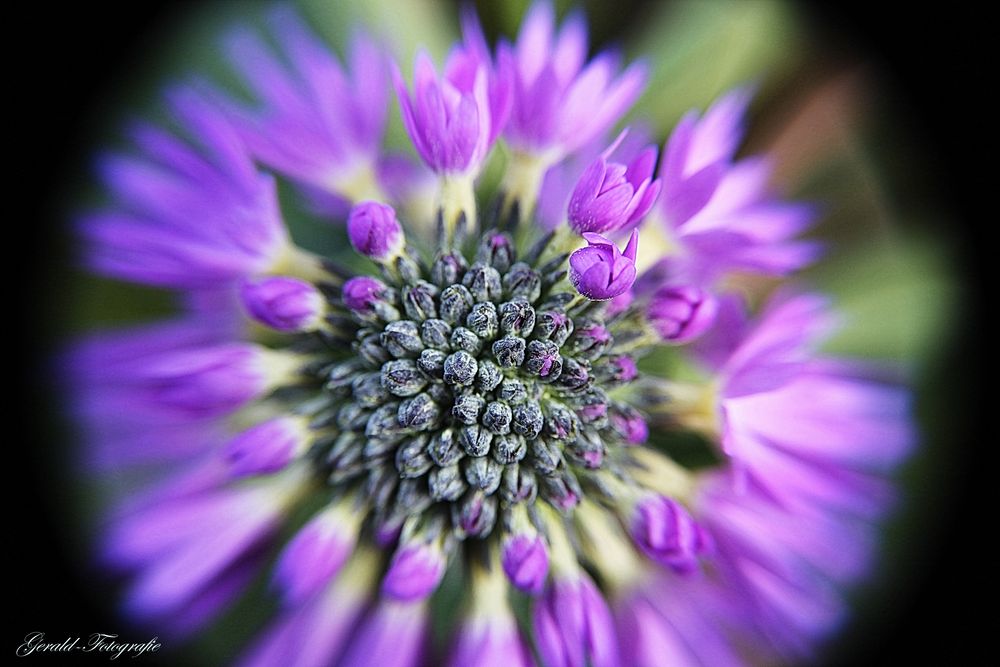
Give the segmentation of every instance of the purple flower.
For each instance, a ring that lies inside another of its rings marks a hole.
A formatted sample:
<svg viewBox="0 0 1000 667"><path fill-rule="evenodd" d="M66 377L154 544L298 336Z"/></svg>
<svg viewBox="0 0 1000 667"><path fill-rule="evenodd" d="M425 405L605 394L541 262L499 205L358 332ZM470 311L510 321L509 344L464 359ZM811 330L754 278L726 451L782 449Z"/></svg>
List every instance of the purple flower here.
<svg viewBox="0 0 1000 667"><path fill-rule="evenodd" d="M302 479L296 475L268 479L264 486L233 488L224 486L218 481L213 485L200 482L185 492L191 481L189 474L174 479L169 493L153 501L136 503L113 522L105 543L106 558L120 568L138 571L139 576L129 590L127 604L134 613L142 617L167 619L179 612L200 595L202 606L212 599L204 594L218 585L215 590L229 590L229 595L208 605L213 614L237 592L224 585L230 571L273 536L289 499L289 494Z"/></svg>
<svg viewBox="0 0 1000 667"><path fill-rule="evenodd" d="M273 50L250 29L239 29L231 34L227 43L229 59L261 104L254 110L230 102L237 129L254 156L270 167L290 176L304 186L354 201L377 195L378 184L373 181L385 123L389 96L388 60L383 50L368 38L356 33L350 48L350 66L345 68L293 10L287 7L276 7L269 14L269 22L287 64L274 57Z"/></svg>
<svg viewBox="0 0 1000 667"><path fill-rule="evenodd" d="M739 464L741 475L749 476L787 503L817 502L867 515L878 514L886 505L888 491L883 483L865 472L886 471L905 457L914 440L908 420L907 394L899 388L873 382L859 365L817 357L813 349L831 328L832 320L824 299L811 295L776 297L757 323L740 323L737 303L725 302L730 331L743 331L739 339L731 340L718 336L705 341L703 355L716 364L719 387L717 405L721 418L721 443L723 451Z"/></svg>
<svg viewBox="0 0 1000 667"><path fill-rule="evenodd" d="M103 341L101 346L108 355L102 359L82 357L79 371L87 376L87 384L100 392L92 397L143 419L181 421L223 416L266 392L285 377L295 364L293 359L251 343L219 342L191 337L170 343L159 340L164 333L152 330ZM141 346L146 341L152 344L147 350Z"/></svg>
<svg viewBox="0 0 1000 667"><path fill-rule="evenodd" d="M793 238L812 223L815 213L812 206L784 202L774 197L767 184L772 165L764 158L749 158L734 162L734 155L743 136L744 115L751 96L749 89L737 89L721 98L699 119L696 112L690 112L676 126L664 149L660 172L663 187L660 200L669 238L684 249L679 260L686 280L706 284L727 273L738 271L771 275L784 275L813 261L819 254L819 244Z"/></svg>
<svg viewBox="0 0 1000 667"><path fill-rule="evenodd" d="M177 88L170 95L170 110L192 132L198 146L190 145L154 126L142 123L133 126L131 137L142 156L109 155L100 161L101 175L118 204L111 210L90 215L82 220L79 227L88 244L87 257L89 266L102 274L156 286L186 289L208 287L269 271L282 262L290 246L278 206L273 178L257 171L235 132L219 110L189 88Z"/></svg>
<svg viewBox="0 0 1000 667"><path fill-rule="evenodd" d="M626 165L615 162L608 162L608 158L624 137L624 132L609 148L590 164L578 181L572 193L568 208L569 225L578 235L587 232L603 234L610 232L629 229L640 221L652 207L660 190L660 181L651 179L656 160L656 148L652 145L643 150Z"/></svg>
<svg viewBox="0 0 1000 667"><path fill-rule="evenodd" d="M676 344L686 343L696 338L706 331L714 322L718 306L715 297L704 290L693 286L664 286L655 292L647 306L646 315L651 325L665 342Z"/></svg>
<svg viewBox="0 0 1000 667"><path fill-rule="evenodd" d="M318 327L325 311L325 300L318 290L311 284L299 279L282 276L277 276L251 281L244 281L240 289L242 303L250 315L260 323L283 332L298 332L311 330Z"/></svg>
<svg viewBox="0 0 1000 667"><path fill-rule="evenodd" d="M550 2L538 1L531 8L523 23L515 46L502 40L498 48L498 70L512 79L514 92L512 111L504 133L511 146L518 151L544 157L547 166L553 164L597 137L619 119L640 94L646 80L645 67L635 63L618 76L618 57L605 51L586 64L587 34L582 14L573 14L555 36L553 7Z"/></svg>
<svg viewBox="0 0 1000 667"><path fill-rule="evenodd" d="M403 232L392 207L376 202L362 202L352 208L348 221L348 231L350 242L357 252L376 261L387 262L399 255L403 248L404 242Z"/></svg>
<svg viewBox="0 0 1000 667"><path fill-rule="evenodd" d="M609 300L622 294L630 288L636 277L635 261L638 243L638 234L633 230L624 252L619 251L616 245L608 239L598 234L585 232L583 235L589 246L575 251L570 257L570 280L579 293L591 300Z"/></svg>
<svg viewBox="0 0 1000 667"><path fill-rule="evenodd" d="M538 533L530 534L523 533L514 535L504 543L502 551L502 563L504 571L512 583L520 590L535 595L539 594L543 589L547 577L549 564L547 547L542 537Z"/></svg>
<svg viewBox="0 0 1000 667"><path fill-rule="evenodd" d="M428 56L422 52L417 56L412 99L398 69L394 71L394 81L405 127L418 153L428 167L439 174L463 174L475 177L505 122L510 110L511 92L509 81L495 74L477 27L466 21L466 42L453 49L445 65L443 77L439 79Z"/></svg>
<svg viewBox="0 0 1000 667"><path fill-rule="evenodd" d="M601 54L588 64L583 18L574 14L556 35L551 4L533 6L515 46L501 42L494 61L472 10L440 78L424 54L417 59L413 96L395 71L404 124L428 172L381 153L386 87L383 48L358 40L350 68L343 68L294 13L280 8L270 14L280 54L244 31L229 43L259 108L230 104L230 117L186 88L171 97L179 139L143 124L133 133L141 156L104 161L112 211L87 221L88 262L112 276L177 290L178 320L89 338L59 360L87 449L80 470L114 473L103 547L104 559L127 579L126 610L168 633L193 632L246 592L248 605L271 608L253 581L271 581L280 600L274 619L241 655L246 664L318 665L531 664L534 656L553 667L774 662L804 657L844 618L843 587L869 571L875 544L871 523L889 508L893 492L883 477L907 454L912 437L903 390L877 381L861 366L815 353L832 320L822 299L783 292L757 315L743 310L762 301L754 291L719 292L735 271L781 275L811 259L814 248L793 239L810 218L807 209L778 202L765 189L765 162L734 159L748 96L742 90L680 123L666 147L661 174L671 253L637 280L638 224L657 198L656 151L644 139L623 150L621 137L598 157L607 130L637 96L644 76L636 66L619 76L613 56ZM475 181L511 110L507 171L489 215L477 215ZM528 223L544 174L577 187L557 195L570 223L549 234ZM346 220L349 243L373 265L298 225L320 198ZM444 580L464 582L444 630L451 644L429 655L429 600ZM410 200L433 179L437 228L422 225L419 202L399 201L402 223L380 189ZM513 588L532 596L533 636L521 636L508 601ZM292 210L296 236L330 250L327 257L309 255L290 242L278 205ZM250 156L297 182L277 200L273 179L256 171ZM588 246L567 251L579 231ZM587 146L554 172L554 163Z"/></svg>
<svg viewBox="0 0 1000 667"><path fill-rule="evenodd" d="M544 664L556 667L583 667L588 664L597 667L616 666L620 664L617 642L614 632L611 615L605 600L588 575L579 571L574 575L557 578L541 599L536 602L533 612L533 623L537 644Z"/></svg>
<svg viewBox="0 0 1000 667"><path fill-rule="evenodd" d="M689 572L697 567L697 557L701 547L699 531L691 517L683 507L675 501L660 495L650 495L637 502L633 510L630 528L633 538L645 554L654 560L679 572Z"/></svg>
<svg viewBox="0 0 1000 667"><path fill-rule="evenodd" d="M738 621L744 632L757 634L756 644L766 646L784 662L799 660L810 655L815 638L826 636L840 625L847 611L846 602L833 583L853 581L870 569L873 552L871 524L837 510L815 506L778 504L757 488L738 489L727 474L706 479L698 502L714 541L717 554L714 560L722 583L743 606Z"/></svg>
<svg viewBox="0 0 1000 667"><path fill-rule="evenodd" d="M242 432L228 443L224 451L224 456L233 475L239 477L277 472L286 466L307 447L309 441L307 432L300 420L293 417L278 417L258 424Z"/></svg>

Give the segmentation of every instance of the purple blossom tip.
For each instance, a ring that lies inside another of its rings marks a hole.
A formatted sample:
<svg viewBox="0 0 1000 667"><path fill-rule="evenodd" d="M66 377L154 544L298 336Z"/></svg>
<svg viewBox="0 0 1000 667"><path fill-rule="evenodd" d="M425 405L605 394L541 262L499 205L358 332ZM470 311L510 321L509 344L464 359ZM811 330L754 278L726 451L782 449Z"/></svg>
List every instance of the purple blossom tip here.
<svg viewBox="0 0 1000 667"><path fill-rule="evenodd" d="M388 570L382 582L382 592L393 598L404 601L413 601L422 599L430 595L437 587L444 573L446 561L440 549L433 545L418 543L409 543L401 546L395 553Z"/></svg>
<svg viewBox="0 0 1000 667"><path fill-rule="evenodd" d="M710 328L714 322L718 311L718 302L711 294L700 288L691 286L672 287L668 286L659 289L653 296L647 309L647 318L664 342L677 344L686 343L696 338Z"/></svg>
<svg viewBox="0 0 1000 667"><path fill-rule="evenodd" d="M652 559L679 572L689 572L696 568L698 555L702 546L701 532L689 514L679 503L659 495L652 495L639 501L634 508L631 524L631 532L634 540L644 553Z"/></svg>
<svg viewBox="0 0 1000 667"><path fill-rule="evenodd" d="M583 236L590 245L575 251L570 257L570 280L579 293L591 300L602 301L612 299L627 291L635 280L636 274L635 261L639 234L634 229L624 251L619 251L614 243L600 234L584 232Z"/></svg>
<svg viewBox="0 0 1000 667"><path fill-rule="evenodd" d="M319 322L324 310L324 299L317 289L310 283L292 277L276 276L253 281L244 281L240 290L240 296L243 304L250 316L260 323L283 332L299 332L314 329Z"/></svg>
<svg viewBox="0 0 1000 667"><path fill-rule="evenodd" d="M547 547L542 537L537 534L532 535L522 534L511 538L504 543L502 554L502 564L504 571L512 584L522 591L536 596L542 592L548 572L549 564Z"/></svg>
<svg viewBox="0 0 1000 667"><path fill-rule="evenodd" d="M269 420L256 425L244 431L229 442L224 451L224 456L232 474L238 477L272 473L284 468L304 446L305 434L297 419L281 417Z"/></svg>
<svg viewBox="0 0 1000 667"><path fill-rule="evenodd" d="M605 233L631 227L644 217L652 207L660 190L660 181L652 179L656 158L656 148L652 145L643 150L626 165L608 161L608 157L624 137L624 131L607 150L590 164L578 181L570 198L568 209L569 226L579 235L585 232Z"/></svg>
<svg viewBox="0 0 1000 667"><path fill-rule="evenodd" d="M385 284L374 278L366 276L359 276L350 279L345 282L342 289L342 299L347 307L355 311L369 311L387 288Z"/></svg>
<svg viewBox="0 0 1000 667"><path fill-rule="evenodd" d="M404 234L392 207L378 202L366 201L355 205L350 212L348 220L348 233L351 244L358 253L380 262L391 260L401 252L404 244Z"/></svg>
<svg viewBox="0 0 1000 667"><path fill-rule="evenodd" d="M303 602L322 589L342 567L350 554L357 536L355 531L345 525L343 518L332 513L326 512L318 515L299 530L284 549L279 557L275 570L275 582L282 591L286 602L293 605Z"/></svg>

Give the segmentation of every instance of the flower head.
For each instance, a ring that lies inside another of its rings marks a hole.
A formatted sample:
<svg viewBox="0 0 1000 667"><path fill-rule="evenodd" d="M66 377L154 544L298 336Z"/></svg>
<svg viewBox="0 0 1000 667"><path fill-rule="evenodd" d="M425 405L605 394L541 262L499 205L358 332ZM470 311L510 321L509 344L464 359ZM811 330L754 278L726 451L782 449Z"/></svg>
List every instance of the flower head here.
<svg viewBox="0 0 1000 667"><path fill-rule="evenodd" d="M618 75L614 57L601 53L588 64L583 19L575 14L556 35L551 4L534 4L514 47L502 41L494 59L472 13L439 78L427 56L418 56L412 96L397 70L394 78L405 128L419 156L438 177L435 231L412 219L406 191L367 178L391 161L380 149L385 104L382 47L359 41L348 73L293 14L279 9L272 16L287 62L281 65L259 39L237 32L230 46L261 107L218 106L184 88L170 99L188 142L144 125L134 135L143 158L110 158L103 167L114 205L83 223L91 264L107 275L182 291L185 316L149 327L91 338L68 355L74 410L85 429L94 471L144 466L149 487L123 489L108 515L103 558L130 581L125 606L139 620L168 623L171 632L196 632L258 580L277 616L241 655L248 664L503 664L590 665L725 664L803 655L832 630L845 609L835 586L859 579L871 563L872 521L886 511L893 493L883 477L907 454L911 439L905 390L877 383L858 365L820 356L814 351L832 320L824 299L781 291L758 313L722 279L735 270L784 275L814 256L794 238L809 216L763 192L764 163L733 160L748 94L733 92L703 116L687 115L674 131L654 180L655 148L645 147L621 164L610 159L621 138L587 166L568 201L569 224L547 231L533 221L528 191L554 163L604 133L638 95L644 76L637 65ZM285 229L272 177L250 158L298 182L289 198L325 193L346 199L346 238L364 261L335 247L321 258L298 247ZM637 277L638 226L663 184L662 213L681 251ZM487 216L477 214L475 179L501 133L513 149L507 175ZM530 633L516 622L510 593L529 606Z"/></svg>

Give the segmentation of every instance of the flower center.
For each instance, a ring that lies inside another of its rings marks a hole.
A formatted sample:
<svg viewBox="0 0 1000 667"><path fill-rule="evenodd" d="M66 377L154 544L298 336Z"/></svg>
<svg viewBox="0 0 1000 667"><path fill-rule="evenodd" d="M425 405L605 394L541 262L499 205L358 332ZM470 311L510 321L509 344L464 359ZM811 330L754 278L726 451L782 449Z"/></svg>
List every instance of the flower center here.
<svg viewBox="0 0 1000 667"><path fill-rule="evenodd" d="M371 308L350 310L339 297L331 299L331 306L350 312L357 328L351 357L324 367L321 377L334 410L338 434L322 460L332 486L364 483L378 526L394 528L415 515L443 513L457 538L487 537L497 524L498 509L540 500L567 512L582 498L581 475L603 466L608 450L627 436L616 417L629 409L610 400L604 389L632 379L635 374L622 374L623 359L610 354L614 339L605 326L602 306L554 289L565 275L565 254L541 264L539 248L519 260L509 235L491 231L485 233L472 265L457 251L440 253L429 269L412 260L404 271L386 271L387 289L372 297Z"/></svg>

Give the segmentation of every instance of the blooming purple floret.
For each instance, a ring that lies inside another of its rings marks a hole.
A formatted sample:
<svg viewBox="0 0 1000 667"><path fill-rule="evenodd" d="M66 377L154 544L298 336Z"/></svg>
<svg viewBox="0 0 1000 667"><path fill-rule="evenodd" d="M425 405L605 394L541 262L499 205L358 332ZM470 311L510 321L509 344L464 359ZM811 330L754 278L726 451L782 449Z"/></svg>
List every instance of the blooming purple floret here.
<svg viewBox="0 0 1000 667"><path fill-rule="evenodd" d="M291 332L304 331L317 327L325 307L325 300L315 286L303 280L281 276L277 276L258 280L246 280L240 287L241 300L248 313L260 323L280 331Z"/></svg>
<svg viewBox="0 0 1000 667"><path fill-rule="evenodd" d="M276 617L239 656L244 665L532 665L536 656L547 667L773 664L808 658L846 615L842 589L872 570L875 525L894 500L886 478L911 449L908 394L857 364L816 353L835 320L825 298L738 279L743 272L783 277L816 257L816 245L794 238L811 222L812 208L778 201L765 186L771 168L763 159L735 159L750 93L740 89L674 127L655 180L656 148L623 133L605 152L606 133L640 92L645 76L640 65L619 74L615 57L603 52L588 63L583 17L574 13L556 33L553 6L543 0L531 8L515 45L501 41L493 57L472 10L439 78L426 54L418 55L412 96L396 70L394 80L405 128L428 172L382 152L389 47L358 38L345 68L295 14L281 7L268 14L280 54L246 30L231 34L230 53L260 105L252 108L178 87L169 99L179 136L142 124L132 132L139 157L110 157L101 162L112 205L82 223L90 264L106 275L177 290L184 315L170 322L88 338L66 356L72 411L85 429L86 469L131 481L114 487L101 556L128 581L125 606L135 618L177 635L202 628L259 580L247 604L276 609ZM367 262L336 246L323 258L297 246L284 227L279 205L320 196L337 204L322 214L345 218L348 242ZM511 148L495 201L477 213L476 178L501 133ZM664 220L670 245L637 277L638 225L652 209ZM556 226L532 216L546 173L558 204ZM456 610L441 617L448 643L430 642L430 620L444 602ZM251 158L296 182L278 202L273 176L258 170ZM522 635L510 604L527 603L532 633Z"/></svg>
<svg viewBox="0 0 1000 667"><path fill-rule="evenodd" d="M382 600L375 607L361 625L339 663L343 667L365 667L371 665L393 664L402 667L413 667L422 663L427 642L426 635L428 620L428 612L425 602L399 602L391 600Z"/></svg>
<svg viewBox="0 0 1000 667"><path fill-rule="evenodd" d="M411 99L399 70L394 70L394 81L405 127L418 153L428 167L437 173L477 175L481 166L504 124L510 111L511 93L509 79L498 76L474 26L467 26L466 43L456 46L449 55L442 78L438 78L428 55L422 52L417 56L414 78L414 92Z"/></svg>
<svg viewBox="0 0 1000 667"><path fill-rule="evenodd" d="M515 45L502 40L498 48L498 68L503 76L509 76L513 83L513 107L504 135L512 147L522 152L543 157L546 163L553 164L598 136L620 118L640 94L646 79L645 66L635 63L618 75L618 57L610 52L603 52L587 63L587 31L583 16L577 13L569 17L556 36L554 11L551 2L542 1L534 4L525 18Z"/></svg>
<svg viewBox="0 0 1000 667"><path fill-rule="evenodd" d="M382 48L360 33L355 35L350 48L350 64L346 69L293 10L287 7L275 7L269 14L269 23L288 64L278 60L262 39L248 28L231 33L227 43L229 59L260 102L259 108L249 109L234 102L229 103L240 136L255 156L265 164L295 179L302 185L353 200L358 179L373 176L380 152L389 99L388 59Z"/></svg>
<svg viewBox="0 0 1000 667"><path fill-rule="evenodd" d="M572 193L568 208L569 225L578 235L587 232L603 234L616 231L629 229L640 221L652 207L660 190L660 181L652 178L656 157L656 147L650 146L643 150L627 165L608 161L609 157L623 137L619 137L617 141L603 153L584 171Z"/></svg>
<svg viewBox="0 0 1000 667"><path fill-rule="evenodd" d="M282 259L288 240L278 206L273 176L256 171L248 152L221 111L191 88L177 88L169 95L169 106L174 116L190 130L197 143L189 144L153 125L137 122L130 133L139 156L113 155L102 158L99 165L104 181L118 204L113 209L85 217L79 225L88 243L87 260L93 269L105 275L162 287L185 289L209 287L266 272Z"/></svg>
<svg viewBox="0 0 1000 667"><path fill-rule="evenodd" d="M619 251L615 243L598 234L586 232L583 235L589 246L575 251L569 258L570 270L569 277L575 288L588 299L600 301L612 299L626 292L632 285L636 276L635 261L638 243L638 233L633 231L624 251Z"/></svg>
<svg viewBox="0 0 1000 667"><path fill-rule="evenodd" d="M757 157L735 160L735 153L744 135L744 119L751 91L743 87L719 99L700 119L694 111L684 116L672 133L664 149L660 170L662 185L661 208L669 237L685 250L673 263L681 265L686 280L698 283L708 283L729 272L739 271L772 275L783 275L809 264L819 256L820 244L793 238L812 224L816 214L813 206L781 201L774 196L768 182L773 167L769 159Z"/></svg>
<svg viewBox="0 0 1000 667"><path fill-rule="evenodd" d="M399 254L403 247L404 241L403 232L392 207L376 202L363 202L353 206L348 219L348 233L351 244L358 253L377 261L387 261Z"/></svg>

